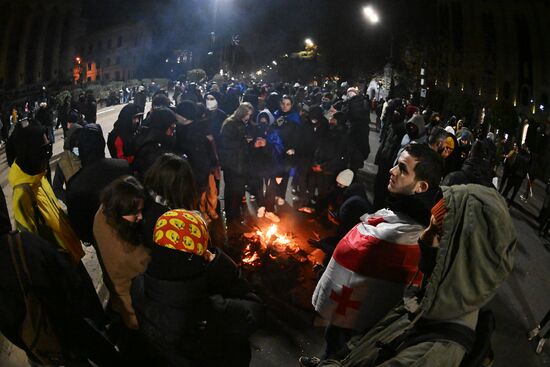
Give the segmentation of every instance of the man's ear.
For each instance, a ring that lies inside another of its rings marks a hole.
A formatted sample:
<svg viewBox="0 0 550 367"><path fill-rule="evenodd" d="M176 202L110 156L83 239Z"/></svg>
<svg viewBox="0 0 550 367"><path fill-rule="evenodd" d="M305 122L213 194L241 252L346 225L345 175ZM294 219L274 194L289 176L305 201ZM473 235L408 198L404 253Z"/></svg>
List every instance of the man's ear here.
<svg viewBox="0 0 550 367"><path fill-rule="evenodd" d="M429 185L427 181L418 181L415 186L415 190L414 193L417 194L425 192L429 189Z"/></svg>

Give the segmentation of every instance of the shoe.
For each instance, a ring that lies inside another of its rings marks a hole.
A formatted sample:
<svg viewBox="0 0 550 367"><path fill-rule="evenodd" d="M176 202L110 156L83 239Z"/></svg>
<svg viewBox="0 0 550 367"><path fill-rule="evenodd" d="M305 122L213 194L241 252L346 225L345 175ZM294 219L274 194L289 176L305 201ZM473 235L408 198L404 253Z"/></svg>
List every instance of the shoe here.
<svg viewBox="0 0 550 367"><path fill-rule="evenodd" d="M300 356L299 361L300 366L305 367L315 367L319 365L321 361L319 358L315 357Z"/></svg>
<svg viewBox="0 0 550 367"><path fill-rule="evenodd" d="M266 213L266 208L263 206L259 208L257 212L257 217L259 218L263 218Z"/></svg>
<svg viewBox="0 0 550 367"><path fill-rule="evenodd" d="M541 354L546 341L546 338L541 338L537 345L536 352L537 354Z"/></svg>
<svg viewBox="0 0 550 367"><path fill-rule="evenodd" d="M270 220L275 223L279 223L280 222L280 218L275 214L271 212L265 212L265 218Z"/></svg>
<svg viewBox="0 0 550 367"><path fill-rule="evenodd" d="M536 325L538 326L528 332L527 337L529 341L530 341L535 338L539 334L541 330L540 325Z"/></svg>

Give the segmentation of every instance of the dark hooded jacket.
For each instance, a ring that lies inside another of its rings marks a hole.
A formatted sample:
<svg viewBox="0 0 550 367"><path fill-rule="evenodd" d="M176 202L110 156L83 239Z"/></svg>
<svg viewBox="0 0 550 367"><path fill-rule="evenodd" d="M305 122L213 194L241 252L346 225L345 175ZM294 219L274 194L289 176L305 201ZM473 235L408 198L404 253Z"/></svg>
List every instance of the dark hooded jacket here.
<svg viewBox="0 0 550 367"><path fill-rule="evenodd" d="M367 159L370 152L369 136L370 130L370 105L368 100L365 96L357 95L348 100L343 109L347 119L351 123L350 134L354 143L361 154L363 161Z"/></svg>
<svg viewBox="0 0 550 367"><path fill-rule="evenodd" d="M490 162L489 153L485 145L478 140L473 146L468 157L459 171L452 172L446 175L442 183L445 186L449 186L463 184L477 184L489 187L493 187L492 180L494 173Z"/></svg>
<svg viewBox="0 0 550 367"><path fill-rule="evenodd" d="M131 164L133 160L133 156L131 153L133 150L132 146L135 133L136 132L132 121L134 116L142 111L140 109L138 105L131 103L123 108L120 112L117 121L115 122L113 130L108 135L107 145L112 158L125 159Z"/></svg>
<svg viewBox="0 0 550 367"><path fill-rule="evenodd" d="M444 188L444 215L441 239L437 248L421 246L422 257L429 253L433 261L430 267L431 275L424 283L421 292L397 307L367 333L352 339L345 350L333 359L322 362L319 366L441 366L458 367L473 342L479 309L489 302L512 271L516 244L516 234L504 200L496 190L477 185L462 185ZM460 337L451 336L449 330L460 331Z"/></svg>
<svg viewBox="0 0 550 367"><path fill-rule="evenodd" d="M234 262L218 248L211 249L217 256L209 264L197 256L154 245L151 254L152 260L146 273L135 279L132 288L132 297L141 332L151 345L158 366L248 366L250 354L247 338L263 323L264 309L260 300L250 290L247 284L240 275L240 271Z"/></svg>
<svg viewBox="0 0 550 367"><path fill-rule="evenodd" d="M152 165L158 157L165 153L177 153L176 146L176 140L174 136L167 135L167 130L176 123L176 116L170 109L164 108L160 108L151 113L149 126L143 127L139 134L135 137L134 150L133 154L135 158L132 164L132 168L138 178L143 178L146 172Z"/></svg>
<svg viewBox="0 0 550 367"><path fill-rule="evenodd" d="M112 159L106 158L104 153L105 143L100 125L94 124L87 124L81 131L81 138L78 144L82 166L81 170L71 178L67 184L67 205L68 215L74 230L80 239L85 242L94 243L93 230L93 221L100 204L100 195L103 189L118 177L131 174L131 170L127 161L120 159Z"/></svg>

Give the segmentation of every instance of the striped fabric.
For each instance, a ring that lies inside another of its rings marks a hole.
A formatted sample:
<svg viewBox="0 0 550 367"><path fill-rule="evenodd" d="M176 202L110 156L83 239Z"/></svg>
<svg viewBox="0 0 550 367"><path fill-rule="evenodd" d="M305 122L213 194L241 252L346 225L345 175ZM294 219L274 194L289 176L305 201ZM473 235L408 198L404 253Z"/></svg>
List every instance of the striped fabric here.
<svg viewBox="0 0 550 367"><path fill-rule="evenodd" d="M338 244L330 261L313 294L312 303L317 312L335 326L360 330L373 326L378 321L402 299L404 286L411 282L420 286L421 276L416 277L420 255L417 239L425 227L416 223L410 218L387 209L382 209L373 214L363 216L360 221Z"/></svg>

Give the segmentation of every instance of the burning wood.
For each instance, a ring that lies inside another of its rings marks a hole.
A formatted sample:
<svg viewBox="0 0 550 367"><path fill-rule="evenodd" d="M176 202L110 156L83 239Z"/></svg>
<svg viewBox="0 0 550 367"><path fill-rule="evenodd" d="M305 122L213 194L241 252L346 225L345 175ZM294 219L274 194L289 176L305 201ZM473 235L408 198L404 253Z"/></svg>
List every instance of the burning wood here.
<svg viewBox="0 0 550 367"><path fill-rule="evenodd" d="M272 224L265 232L259 229L255 232L245 233L244 238L248 243L243 251L242 264L254 267L259 266L268 259L274 261L281 260L285 260L291 257L299 262L303 262L307 261L307 256L304 256L303 252L297 244L293 241L294 237L290 234L279 234L277 225Z"/></svg>

